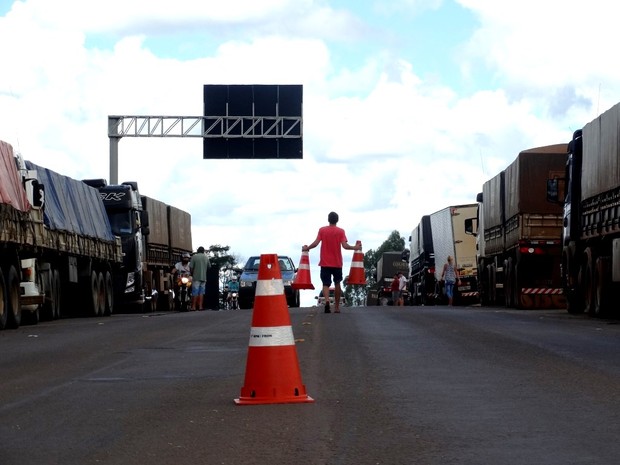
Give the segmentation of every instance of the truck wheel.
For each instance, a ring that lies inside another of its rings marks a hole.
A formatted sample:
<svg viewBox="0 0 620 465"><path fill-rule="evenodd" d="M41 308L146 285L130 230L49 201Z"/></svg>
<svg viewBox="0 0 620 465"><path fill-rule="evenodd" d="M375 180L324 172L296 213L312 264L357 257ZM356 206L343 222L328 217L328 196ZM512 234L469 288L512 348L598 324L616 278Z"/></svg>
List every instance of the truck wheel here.
<svg viewBox="0 0 620 465"><path fill-rule="evenodd" d="M22 313L21 309L20 290L20 283L19 276L15 267L11 266L8 273L7 280L7 290L8 292L7 297L8 308L7 325L11 328L17 328L20 326Z"/></svg>
<svg viewBox="0 0 620 465"><path fill-rule="evenodd" d="M113 313L114 307L114 292L112 276L110 271L106 271L104 278L104 285L105 303L103 315L105 316L109 316Z"/></svg>
<svg viewBox="0 0 620 465"><path fill-rule="evenodd" d="M87 316L95 316L95 317L99 315L100 301L100 291L98 275L94 270L91 273L89 284L86 295L87 311Z"/></svg>
<svg viewBox="0 0 620 465"><path fill-rule="evenodd" d="M5 328L7 324L8 311L7 294L8 294L7 289L6 282L4 278L4 274L0 268L0 330Z"/></svg>
<svg viewBox="0 0 620 465"><path fill-rule="evenodd" d="M581 283L584 293L584 311L590 315L594 315L595 303L594 263L593 262L592 252L590 248L586 248L580 272L581 276Z"/></svg>
<svg viewBox="0 0 620 465"><path fill-rule="evenodd" d="M562 255L562 266L564 277L563 287L566 291L565 300L566 298L566 308L568 313L575 315L583 313L584 310L583 305L583 299L581 298L579 282L580 282L580 278L579 273L575 280L575 282L571 279L569 273L572 275L574 266L572 262L571 254L565 249Z"/></svg>
<svg viewBox="0 0 620 465"><path fill-rule="evenodd" d="M53 270L52 293L52 299L54 303L54 309L53 318L58 320L61 316L61 309L62 285L60 276L60 272L56 269Z"/></svg>
<svg viewBox="0 0 620 465"><path fill-rule="evenodd" d="M515 279L513 266L512 257L510 257L504 261L504 282L505 304L505 308L511 308L515 306Z"/></svg>
<svg viewBox="0 0 620 465"><path fill-rule="evenodd" d="M496 305L496 279L495 266L495 264L488 265L488 291L489 303L492 305Z"/></svg>
<svg viewBox="0 0 620 465"><path fill-rule="evenodd" d="M596 259L594 271L594 285L595 283L594 292L594 312L597 317L606 317L608 312L608 306L605 297L609 287L605 279L609 274L606 261L602 256Z"/></svg>
<svg viewBox="0 0 620 465"><path fill-rule="evenodd" d="M97 313L98 316L103 316L105 312L106 300L105 288L105 284L103 272L97 272L97 292L98 290L97 298L97 302L98 306Z"/></svg>

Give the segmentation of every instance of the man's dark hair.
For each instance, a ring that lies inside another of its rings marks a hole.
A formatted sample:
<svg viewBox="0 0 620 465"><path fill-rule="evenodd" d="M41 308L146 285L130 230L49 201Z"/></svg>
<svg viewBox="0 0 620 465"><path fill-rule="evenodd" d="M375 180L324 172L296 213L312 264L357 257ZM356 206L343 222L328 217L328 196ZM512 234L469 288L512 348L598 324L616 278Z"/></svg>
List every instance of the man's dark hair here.
<svg viewBox="0 0 620 465"><path fill-rule="evenodd" d="M333 212L330 212L328 216L328 220L329 224L337 224L338 220L339 222L339 217L337 213Z"/></svg>
<svg viewBox="0 0 620 465"><path fill-rule="evenodd" d="M204 253L205 250L203 246L199 246L201 247L198 247L197 252L198 253Z"/></svg>

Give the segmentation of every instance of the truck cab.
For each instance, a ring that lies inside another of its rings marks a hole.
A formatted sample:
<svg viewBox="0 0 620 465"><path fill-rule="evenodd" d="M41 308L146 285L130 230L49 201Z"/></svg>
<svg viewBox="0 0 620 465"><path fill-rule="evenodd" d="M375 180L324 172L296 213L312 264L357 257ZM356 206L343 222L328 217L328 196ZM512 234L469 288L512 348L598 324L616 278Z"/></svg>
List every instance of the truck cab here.
<svg viewBox="0 0 620 465"><path fill-rule="evenodd" d="M147 212L143 210L141 199L136 182L125 182L119 185L107 185L106 181L101 179L83 181L87 184L98 189L109 219L113 234L121 238L123 257L123 264L120 272L115 277L114 288L117 301L130 306L135 305L143 305L146 299L143 280L144 242L144 236L149 234Z"/></svg>

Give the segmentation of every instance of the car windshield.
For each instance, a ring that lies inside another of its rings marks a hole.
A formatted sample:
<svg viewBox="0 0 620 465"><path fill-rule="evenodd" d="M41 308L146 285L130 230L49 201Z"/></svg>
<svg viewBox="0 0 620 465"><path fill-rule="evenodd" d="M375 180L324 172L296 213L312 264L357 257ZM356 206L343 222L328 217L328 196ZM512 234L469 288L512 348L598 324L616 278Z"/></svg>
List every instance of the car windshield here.
<svg viewBox="0 0 620 465"><path fill-rule="evenodd" d="M132 227L131 216L129 212L125 211L121 211L119 212L113 212L109 214L109 219L111 227L113 234L117 235L132 234Z"/></svg>
<svg viewBox="0 0 620 465"><path fill-rule="evenodd" d="M251 257L248 261L244 269L247 271L258 271L260 263L260 257ZM281 271L293 271L294 269L291 264L289 258L279 258L278 260Z"/></svg>
<svg viewBox="0 0 620 465"><path fill-rule="evenodd" d="M246 266L246 270L251 271L258 271L260 263L260 257L254 257L249 260L247 265Z"/></svg>

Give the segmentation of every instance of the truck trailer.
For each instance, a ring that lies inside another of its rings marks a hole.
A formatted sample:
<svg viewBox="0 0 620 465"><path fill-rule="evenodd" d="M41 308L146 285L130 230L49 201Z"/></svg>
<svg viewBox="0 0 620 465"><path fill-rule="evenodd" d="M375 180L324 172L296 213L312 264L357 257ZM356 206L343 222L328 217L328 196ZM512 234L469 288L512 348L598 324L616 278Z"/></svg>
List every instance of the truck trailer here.
<svg viewBox="0 0 620 465"><path fill-rule="evenodd" d="M565 175L549 183L548 195L553 199L564 193L563 204L564 227L562 231L562 282L565 292L568 312L575 314L583 312L596 316L617 316L620 287L620 141L620 102L574 133L568 148ZM562 190L560 180L566 181Z"/></svg>
<svg viewBox="0 0 620 465"><path fill-rule="evenodd" d="M479 288L482 305L501 305L518 308L565 308L565 302L560 277L562 215L561 208L557 203L549 202L546 193L548 180L557 178L563 175L566 156L567 144L556 144L522 151L506 169L484 183L482 193L478 194L478 223L475 229L471 219L466 219L466 230L477 235L478 251L477 263Z"/></svg>
<svg viewBox="0 0 620 465"><path fill-rule="evenodd" d="M35 323L41 318L51 319L78 313L89 315L110 315L114 309L112 286L113 277L122 264L121 240L113 235L105 209L97 191L76 180L24 160L14 153L11 144L0 142L0 327L18 327L24 320Z"/></svg>

